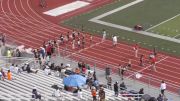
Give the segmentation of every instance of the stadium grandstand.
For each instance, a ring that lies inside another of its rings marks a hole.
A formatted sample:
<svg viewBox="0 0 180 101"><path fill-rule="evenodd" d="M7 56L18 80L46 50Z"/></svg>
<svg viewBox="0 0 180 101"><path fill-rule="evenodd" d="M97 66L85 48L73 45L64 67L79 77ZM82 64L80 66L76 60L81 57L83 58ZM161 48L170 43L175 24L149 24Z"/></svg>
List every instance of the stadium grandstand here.
<svg viewBox="0 0 180 101"><path fill-rule="evenodd" d="M0 101L180 101L180 52L180 28L178 27L180 24L180 0L91 0L0 0L0 84Z"/></svg>

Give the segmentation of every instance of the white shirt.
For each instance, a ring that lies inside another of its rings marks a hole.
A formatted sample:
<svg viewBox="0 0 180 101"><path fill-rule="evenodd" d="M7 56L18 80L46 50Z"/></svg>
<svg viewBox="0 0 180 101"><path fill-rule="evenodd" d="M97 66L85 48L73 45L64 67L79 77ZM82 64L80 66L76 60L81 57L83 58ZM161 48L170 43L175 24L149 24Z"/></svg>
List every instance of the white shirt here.
<svg viewBox="0 0 180 101"><path fill-rule="evenodd" d="M55 90L54 93L55 97L60 97L61 96L59 88L58 90Z"/></svg>
<svg viewBox="0 0 180 101"><path fill-rule="evenodd" d="M117 36L114 36L113 39L114 42L117 42Z"/></svg>
<svg viewBox="0 0 180 101"><path fill-rule="evenodd" d="M10 66L10 71L13 72L14 72L14 66Z"/></svg>
<svg viewBox="0 0 180 101"><path fill-rule="evenodd" d="M165 83L161 83L160 88L161 90L165 90L166 88L166 84Z"/></svg>
<svg viewBox="0 0 180 101"><path fill-rule="evenodd" d="M46 68L45 71L45 75L47 75L51 72L49 68Z"/></svg>
<svg viewBox="0 0 180 101"><path fill-rule="evenodd" d="M19 68L15 66L14 68L14 72L17 73L18 73Z"/></svg>
<svg viewBox="0 0 180 101"><path fill-rule="evenodd" d="M83 98L82 93L81 91L78 91L78 97L82 99Z"/></svg>

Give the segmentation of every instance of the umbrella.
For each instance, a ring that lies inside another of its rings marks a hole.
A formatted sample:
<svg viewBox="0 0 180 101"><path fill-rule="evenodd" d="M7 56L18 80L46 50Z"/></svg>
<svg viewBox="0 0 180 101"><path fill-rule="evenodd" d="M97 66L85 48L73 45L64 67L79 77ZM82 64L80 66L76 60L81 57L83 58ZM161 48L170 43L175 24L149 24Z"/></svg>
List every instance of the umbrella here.
<svg viewBox="0 0 180 101"><path fill-rule="evenodd" d="M66 76L63 80L63 84L67 86L74 87L79 87L85 84L86 84L86 78L80 75L74 74L76 75L71 75L67 77Z"/></svg>

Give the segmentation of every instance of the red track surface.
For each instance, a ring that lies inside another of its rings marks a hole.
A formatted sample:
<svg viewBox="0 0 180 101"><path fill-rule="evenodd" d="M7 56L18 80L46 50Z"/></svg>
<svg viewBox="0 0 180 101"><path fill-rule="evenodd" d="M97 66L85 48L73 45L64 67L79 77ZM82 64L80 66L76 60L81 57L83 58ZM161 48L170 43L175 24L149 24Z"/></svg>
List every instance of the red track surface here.
<svg viewBox="0 0 180 101"><path fill-rule="evenodd" d="M48 40L58 38L56 37L62 33L64 34L68 31L71 31L71 29L65 28L53 23L57 23L61 20L81 13L97 7L98 6L111 2L113 0L95 0L92 4L88 6L83 9L78 10L73 13L69 13L55 18L49 17L45 15L42 15L42 11L45 11L54 7L67 3L72 2L72 0L62 0L64 1L55 0L51 3L47 0L49 4L48 3L48 8L43 9L39 8L37 0L1 0L0 3L1 14L0 15L0 30L5 33L9 37L13 38L16 43L20 45L22 44L26 46L26 47L37 48L41 46L43 42ZM97 67L103 68L108 65L112 68L113 72L116 72L118 64L124 64L128 62L128 59L132 59L132 71L137 71L141 70L146 67L141 67L138 65L139 59L134 57L134 52L131 45L120 43L116 48L112 48L112 43L109 39L104 42L101 42L101 38L94 35L93 40L93 45L91 48L89 41L86 41L86 48L83 50L77 50L79 49L72 50L71 45L67 42L67 47L69 51L66 56L76 60L82 59L88 63L92 64L96 63ZM167 84L167 89L176 93L179 88L180 82L180 59L175 58L170 56L167 56L163 54L158 54L158 55L157 72L154 72L148 69L144 70L142 73L145 77L139 80L148 83L147 76L151 77L151 84L159 87L161 80L165 80ZM149 55L151 52L150 50L140 48L139 54ZM61 46L60 49L61 50L66 46ZM150 66L147 62L144 66ZM88 40L89 36L88 34L86 38ZM54 1L59 1L58 3Z"/></svg>

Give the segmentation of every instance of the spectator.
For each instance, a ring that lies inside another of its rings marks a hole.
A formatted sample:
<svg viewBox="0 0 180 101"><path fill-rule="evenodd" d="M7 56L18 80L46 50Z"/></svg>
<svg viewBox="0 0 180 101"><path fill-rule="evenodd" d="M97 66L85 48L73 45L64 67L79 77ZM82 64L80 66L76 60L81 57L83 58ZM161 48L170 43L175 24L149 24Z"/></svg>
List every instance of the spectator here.
<svg viewBox="0 0 180 101"><path fill-rule="evenodd" d="M36 88L34 87L32 91L32 98L39 99L41 100L41 95L39 94L38 93Z"/></svg>
<svg viewBox="0 0 180 101"><path fill-rule="evenodd" d="M54 91L53 96L58 97L62 96L61 95L61 94L60 90L57 86Z"/></svg>
<svg viewBox="0 0 180 101"><path fill-rule="evenodd" d="M27 73L37 73L39 71L37 70L32 70L29 64L28 63L26 69Z"/></svg>
<svg viewBox="0 0 180 101"><path fill-rule="evenodd" d="M3 46L5 46L6 38L5 34L2 34L1 39L1 40L3 44Z"/></svg>
<svg viewBox="0 0 180 101"><path fill-rule="evenodd" d="M161 93L164 97L164 92L166 89L166 83L163 81L162 80L160 87Z"/></svg>
<svg viewBox="0 0 180 101"><path fill-rule="evenodd" d="M49 43L46 49L46 51L47 55L46 53L47 57L51 58L52 50L51 51L52 46L50 42Z"/></svg>
<svg viewBox="0 0 180 101"><path fill-rule="evenodd" d="M49 67L50 66L46 66L45 71L44 69L45 75L51 75L51 71Z"/></svg>
<svg viewBox="0 0 180 101"><path fill-rule="evenodd" d="M99 86L99 81L95 78L93 84L93 85L96 89L97 91Z"/></svg>
<svg viewBox="0 0 180 101"><path fill-rule="evenodd" d="M105 101L105 92L103 87L101 87L99 91L99 95L100 101Z"/></svg>
<svg viewBox="0 0 180 101"><path fill-rule="evenodd" d="M92 87L91 94L93 98L93 101L97 101L96 95L96 91L95 87Z"/></svg>
<svg viewBox="0 0 180 101"><path fill-rule="evenodd" d="M10 70L8 70L7 74L7 78L8 80L12 80L12 74Z"/></svg>
<svg viewBox="0 0 180 101"><path fill-rule="evenodd" d="M117 97L119 92L118 82L115 82L114 87L115 96Z"/></svg>
<svg viewBox="0 0 180 101"><path fill-rule="evenodd" d="M140 99L144 93L144 89L142 87L139 92L138 91L139 94Z"/></svg>
<svg viewBox="0 0 180 101"><path fill-rule="evenodd" d="M7 56L8 58L12 57L12 53L10 49L8 49L6 55L7 53Z"/></svg>
<svg viewBox="0 0 180 101"><path fill-rule="evenodd" d="M121 66L120 68L120 72L121 80L125 79L123 78L124 76L124 72L127 70L125 66Z"/></svg>
<svg viewBox="0 0 180 101"><path fill-rule="evenodd" d="M19 49L16 49L16 55L15 53L16 57L21 57L21 53Z"/></svg>
<svg viewBox="0 0 180 101"><path fill-rule="evenodd" d="M18 66L17 64L14 68L14 72L17 74L21 73L21 71L18 67Z"/></svg>
<svg viewBox="0 0 180 101"><path fill-rule="evenodd" d="M107 87L108 89L112 89L112 80L111 76L108 76L107 79Z"/></svg>
<svg viewBox="0 0 180 101"><path fill-rule="evenodd" d="M15 72L14 64L13 63L10 67L10 71L13 72Z"/></svg>
<svg viewBox="0 0 180 101"><path fill-rule="evenodd" d="M127 88L124 82L123 81L120 85L120 90L126 90Z"/></svg>
<svg viewBox="0 0 180 101"><path fill-rule="evenodd" d="M75 68L75 72L76 74L80 74L80 69L79 68Z"/></svg>
<svg viewBox="0 0 180 101"><path fill-rule="evenodd" d="M4 80L4 78L2 73L2 69L0 67L0 80Z"/></svg>
<svg viewBox="0 0 180 101"><path fill-rule="evenodd" d="M163 97L162 94L159 94L158 98L157 96L157 101L163 101Z"/></svg>
<svg viewBox="0 0 180 101"><path fill-rule="evenodd" d="M83 98L82 91L81 89L78 89L78 96L81 100Z"/></svg>
<svg viewBox="0 0 180 101"><path fill-rule="evenodd" d="M6 75L2 68L0 70L1 78L0 79L3 80L5 79Z"/></svg>
<svg viewBox="0 0 180 101"><path fill-rule="evenodd" d="M45 49L46 48L40 47L40 48L40 58L41 56L44 60L45 56L45 52L46 54Z"/></svg>

